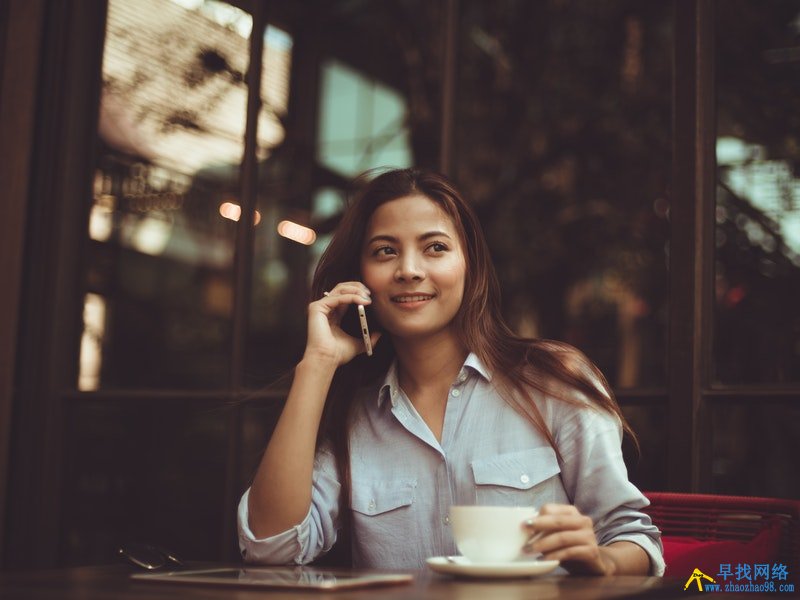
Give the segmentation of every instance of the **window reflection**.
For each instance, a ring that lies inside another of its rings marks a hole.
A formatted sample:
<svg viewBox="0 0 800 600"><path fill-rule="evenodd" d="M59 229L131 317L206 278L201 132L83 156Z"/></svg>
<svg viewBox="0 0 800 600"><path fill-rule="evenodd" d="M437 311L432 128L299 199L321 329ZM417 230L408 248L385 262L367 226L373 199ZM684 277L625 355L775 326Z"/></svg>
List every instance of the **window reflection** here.
<svg viewBox="0 0 800 600"><path fill-rule="evenodd" d="M800 180L796 175L800 167L800 126L797 99L800 94L800 63L797 52L800 29L800 1L785 0L767 3L735 0L718 13L717 58L718 85L717 128L716 263L715 276L716 298L714 344L715 379L723 384L800 382Z"/></svg>
<svg viewBox="0 0 800 600"><path fill-rule="evenodd" d="M79 385L81 389L126 388L222 387L228 383L233 294L232 273L236 224L219 213L222 205L239 206L239 165L243 156L247 93L245 78L252 17L225 2L146 0L134 3L112 0L109 4L103 63L103 83L98 127L99 145L92 206L89 217L85 320ZM260 129L262 146L280 139L283 132L268 117ZM96 314L92 298L103 298L102 328L87 316ZM104 332L101 339L91 333L99 329ZM87 366L91 353L94 367Z"/></svg>
<svg viewBox="0 0 800 600"><path fill-rule="evenodd" d="M244 79L248 61L247 42L252 24L250 16L227 5L227 10L239 13L238 21L232 22L227 17L220 23L214 19L220 13L212 8L222 3L204 3L189 11L173 1L145 0L137 3L111 1L109 8L106 44L103 63L103 93L100 122L100 135L110 146L158 163L173 171L190 174L213 165L238 164L242 156L244 128L243 110L247 92Z"/></svg>

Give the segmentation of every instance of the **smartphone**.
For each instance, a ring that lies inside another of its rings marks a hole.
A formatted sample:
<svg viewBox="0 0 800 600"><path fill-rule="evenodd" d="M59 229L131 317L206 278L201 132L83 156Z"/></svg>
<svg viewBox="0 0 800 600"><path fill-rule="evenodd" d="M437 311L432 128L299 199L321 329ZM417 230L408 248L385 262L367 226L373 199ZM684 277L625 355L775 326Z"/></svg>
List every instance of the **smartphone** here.
<svg viewBox="0 0 800 600"><path fill-rule="evenodd" d="M372 356L373 352L368 325L367 322L365 308L363 305L357 305L358 314L360 323L360 329L365 346L367 355Z"/></svg>

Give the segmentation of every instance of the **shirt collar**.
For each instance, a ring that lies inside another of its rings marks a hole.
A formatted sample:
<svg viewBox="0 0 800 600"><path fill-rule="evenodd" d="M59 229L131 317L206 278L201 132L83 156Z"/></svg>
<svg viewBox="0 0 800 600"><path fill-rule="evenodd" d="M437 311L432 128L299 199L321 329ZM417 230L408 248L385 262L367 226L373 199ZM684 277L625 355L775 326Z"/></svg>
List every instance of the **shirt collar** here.
<svg viewBox="0 0 800 600"><path fill-rule="evenodd" d="M379 408L388 397L394 407L400 392L397 369L397 361L394 360L387 372L383 382L379 389L377 399L378 408ZM470 352L463 364L458 377L458 381L461 382L467 378L469 370L476 372L488 382L491 382L492 378L491 374L479 358L472 352Z"/></svg>

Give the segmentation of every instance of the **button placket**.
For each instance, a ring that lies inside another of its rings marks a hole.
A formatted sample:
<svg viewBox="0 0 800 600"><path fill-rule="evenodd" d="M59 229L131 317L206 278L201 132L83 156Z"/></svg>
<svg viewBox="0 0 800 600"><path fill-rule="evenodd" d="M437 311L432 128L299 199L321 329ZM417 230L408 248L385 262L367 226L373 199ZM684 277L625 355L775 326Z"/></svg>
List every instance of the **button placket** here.
<svg viewBox="0 0 800 600"><path fill-rule="evenodd" d="M462 384L466 381L468 375L467 374L466 369L462 368L457 377L451 389L450 395L454 397L459 397L461 394L461 389Z"/></svg>

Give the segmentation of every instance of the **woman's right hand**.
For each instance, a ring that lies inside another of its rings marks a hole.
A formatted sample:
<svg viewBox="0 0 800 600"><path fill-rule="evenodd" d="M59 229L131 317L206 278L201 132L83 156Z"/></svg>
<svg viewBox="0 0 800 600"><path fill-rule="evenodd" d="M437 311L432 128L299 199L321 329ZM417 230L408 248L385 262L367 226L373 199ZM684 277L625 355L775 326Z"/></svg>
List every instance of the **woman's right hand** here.
<svg viewBox="0 0 800 600"><path fill-rule="evenodd" d="M309 304L308 309L308 336L305 355L332 361L338 367L346 363L365 350L363 339L348 335L340 326L343 317L350 306L355 304L368 305L372 302L369 290L360 282L352 281L339 283L323 297ZM381 334L377 332L371 334L372 345L376 344Z"/></svg>

